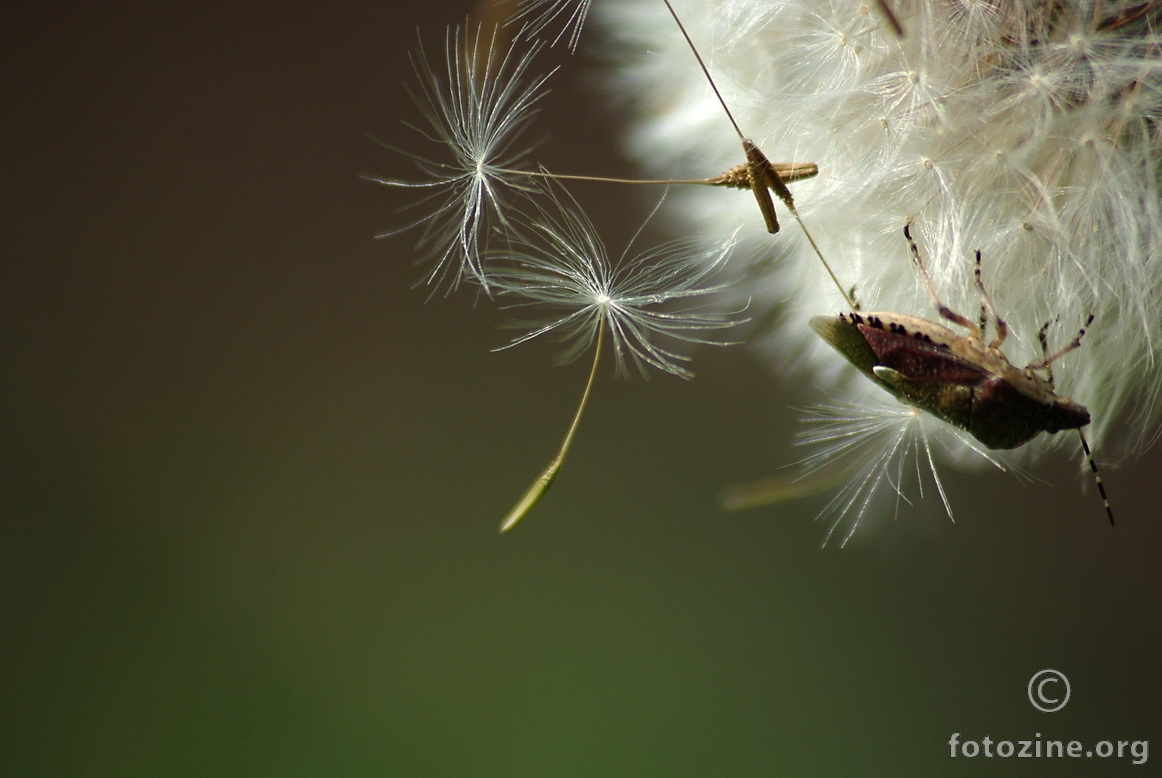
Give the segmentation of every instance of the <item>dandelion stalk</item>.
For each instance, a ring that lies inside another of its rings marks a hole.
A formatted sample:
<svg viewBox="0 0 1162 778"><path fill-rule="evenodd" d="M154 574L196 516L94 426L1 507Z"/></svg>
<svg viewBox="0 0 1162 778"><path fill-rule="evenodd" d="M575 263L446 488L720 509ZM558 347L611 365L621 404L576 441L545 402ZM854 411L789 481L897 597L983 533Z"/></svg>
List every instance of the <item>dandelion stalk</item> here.
<svg viewBox="0 0 1162 778"><path fill-rule="evenodd" d="M536 506L556 477L563 463L579 425L584 410L587 404L597 371L605 330L603 319L598 326L596 347L592 364L582 397L569 428L555 457L529 487L521 498L503 520L499 529L501 534L507 533L526 515Z"/></svg>
<svg viewBox="0 0 1162 778"><path fill-rule="evenodd" d="M602 183L648 185L692 185L715 186L748 190L752 188L749 173L746 165L737 165L717 176L698 179L650 179L613 177L554 173L544 170L534 171L499 169L495 172L516 177L523 176L559 181L576 181ZM769 163L771 169L783 184L791 183L811 178L818 175L818 166L812 163Z"/></svg>
<svg viewBox="0 0 1162 778"><path fill-rule="evenodd" d="M801 500L837 488L848 482L857 468L853 465L833 472L814 471L809 473L788 474L771 476L754 481L728 486L719 493L719 504L725 510L730 512Z"/></svg>

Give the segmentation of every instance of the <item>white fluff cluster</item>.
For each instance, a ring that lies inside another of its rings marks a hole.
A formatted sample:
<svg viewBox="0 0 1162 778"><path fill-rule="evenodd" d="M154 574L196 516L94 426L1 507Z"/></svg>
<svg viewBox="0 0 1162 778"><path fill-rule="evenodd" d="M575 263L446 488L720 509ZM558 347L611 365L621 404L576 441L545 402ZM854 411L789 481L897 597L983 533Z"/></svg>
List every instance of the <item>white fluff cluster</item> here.
<svg viewBox="0 0 1162 778"><path fill-rule="evenodd" d="M645 378L649 367L687 379L695 376L685 365L690 356L666 345L666 341L719 345L728 345L713 335L736 325L738 314L706 309L705 304L693 300L720 292L722 287L705 283L717 273L733 249L733 236L721 243L709 246L693 241L675 241L611 259L594 225L574 202L545 185L534 212L513 217L505 248L494 248L485 253L489 284L505 308L532 308L539 313L505 349L551 333L565 343L561 363L568 363L591 350L604 332L610 340L618 376L629 377L631 365Z"/></svg>
<svg viewBox="0 0 1162 778"><path fill-rule="evenodd" d="M1079 348L1053 364L1058 392L1088 406L1094 421L1087 431L1106 459L1139 449L1156 435L1157 395L1162 382L1162 202L1159 195L1159 153L1162 148L1162 41L1156 28L1162 9L1140 0L967 0L891 1L906 36L898 38L875 3L841 0L673 0L739 125L773 160L817 163L820 176L793 186L799 211L844 285L854 286L862 308L938 318L913 269L901 230L910 221L937 290L948 306L975 320L981 304L972 280L974 249L982 251L984 283L1010 331L1004 349L1018 368L1042 358L1036 332L1048 320L1051 349L1066 345L1092 312L1096 317ZM706 175L742 161L738 139L661 0L594 2L593 13L617 60L611 86L636 112L629 146L642 165L658 176ZM847 306L793 222L773 237L765 233L751 195L693 188L670 197L703 238L722 238L742 227L739 244L755 258L739 288L755 321L775 321L769 331L752 333L781 373L791 365L814 370L829 400L879 396L883 391L855 372L806 325L812 315L838 313ZM945 459L987 462L962 446ZM1025 450L1039 450L1058 436L1042 435Z"/></svg>

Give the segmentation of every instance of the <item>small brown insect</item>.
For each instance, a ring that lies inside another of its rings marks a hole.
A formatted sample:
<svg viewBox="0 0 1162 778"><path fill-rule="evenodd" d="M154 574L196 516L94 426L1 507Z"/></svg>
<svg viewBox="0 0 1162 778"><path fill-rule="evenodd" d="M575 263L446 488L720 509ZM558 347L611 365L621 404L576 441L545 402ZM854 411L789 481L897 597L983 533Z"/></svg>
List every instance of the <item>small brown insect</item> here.
<svg viewBox="0 0 1162 778"><path fill-rule="evenodd" d="M980 326L948 308L937 296L918 249L906 225L904 231L915 264L926 289L941 317L969 331L963 336L943 325L915 316L883 312L852 312L833 317L813 317L809 325L858 369L897 398L966 431L991 449L1013 449L1028 442L1042 432L1053 433L1066 429L1077 429L1110 523L1114 523L1112 511L1086 439L1080 429L1092 420L1086 407L1055 393L1051 363L1081 345L1084 326L1070 343L1055 353L1048 353L1047 322L1038 333L1044 358L1018 370L999 349L1007 336L1007 326L986 293L981 279L980 252L976 252L975 282L982 304ZM996 337L986 345L981 338L988 317L995 323Z"/></svg>

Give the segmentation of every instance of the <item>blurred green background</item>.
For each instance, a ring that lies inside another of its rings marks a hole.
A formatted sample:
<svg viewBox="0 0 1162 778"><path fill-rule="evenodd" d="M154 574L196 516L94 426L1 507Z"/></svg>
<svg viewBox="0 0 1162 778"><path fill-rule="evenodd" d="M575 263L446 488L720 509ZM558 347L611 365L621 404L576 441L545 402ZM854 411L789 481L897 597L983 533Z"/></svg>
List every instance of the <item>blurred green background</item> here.
<svg viewBox="0 0 1162 778"><path fill-rule="evenodd" d="M947 739L1150 739L1162 750L1158 450L1105 476L1121 524L1111 531L1087 480L1064 454L1041 463L1030 485L996 473L947 479L959 523L951 524L930 500L855 547L818 549L826 527L812 520L826 499L728 516L715 507L720 486L761 477L793 459L794 410L816 398L771 379L743 347L697 353L698 380L612 381L607 362L565 472L536 512L508 538L495 534L498 521L559 443L588 366L555 367L551 344L489 353L506 339L502 313L466 292L426 302L412 264L414 235L376 241L371 236L405 222L407 198L356 175L413 176L412 164L363 136L416 148L419 137L400 122L419 118L403 90L417 31L438 52L445 25L465 19L462 2L368 3L2 4L3 280L0 284L0 776L412 775L423 776L1095 774L1134 770L1128 760L949 760ZM616 115L602 111L586 83L589 59L567 63L552 85L536 158L557 169L616 172ZM579 190L618 247L657 194ZM1041 714L1025 698L1028 679L1046 666L1065 672L1074 686L1068 707Z"/></svg>

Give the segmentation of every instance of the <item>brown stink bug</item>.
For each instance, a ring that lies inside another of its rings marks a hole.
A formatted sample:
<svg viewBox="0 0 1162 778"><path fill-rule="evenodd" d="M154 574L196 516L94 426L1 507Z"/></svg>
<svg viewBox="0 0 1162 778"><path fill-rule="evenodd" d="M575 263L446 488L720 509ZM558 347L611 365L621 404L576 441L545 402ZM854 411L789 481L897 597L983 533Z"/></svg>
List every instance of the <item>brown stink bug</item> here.
<svg viewBox="0 0 1162 778"><path fill-rule="evenodd" d="M813 317L809 325L852 364L895 397L966 431L990 449L1011 449L1023 445L1042 432L1054 433L1067 429L1077 429L1111 525L1115 521L1082 428L1091 422L1086 407L1055 393L1051 363L1080 346L1084 326L1067 346L1050 355L1046 335L1048 322L1038 332L1044 358L1019 370L1000 351L1008 330L987 294L981 281L980 252L976 251L975 284L982 303L980 326L940 302L908 226L903 229L915 265L929 295L941 317L969 331L962 336L944 325L918 317L896 313L852 312L833 317ZM981 338L989 317L995 322L996 337L987 344Z"/></svg>

